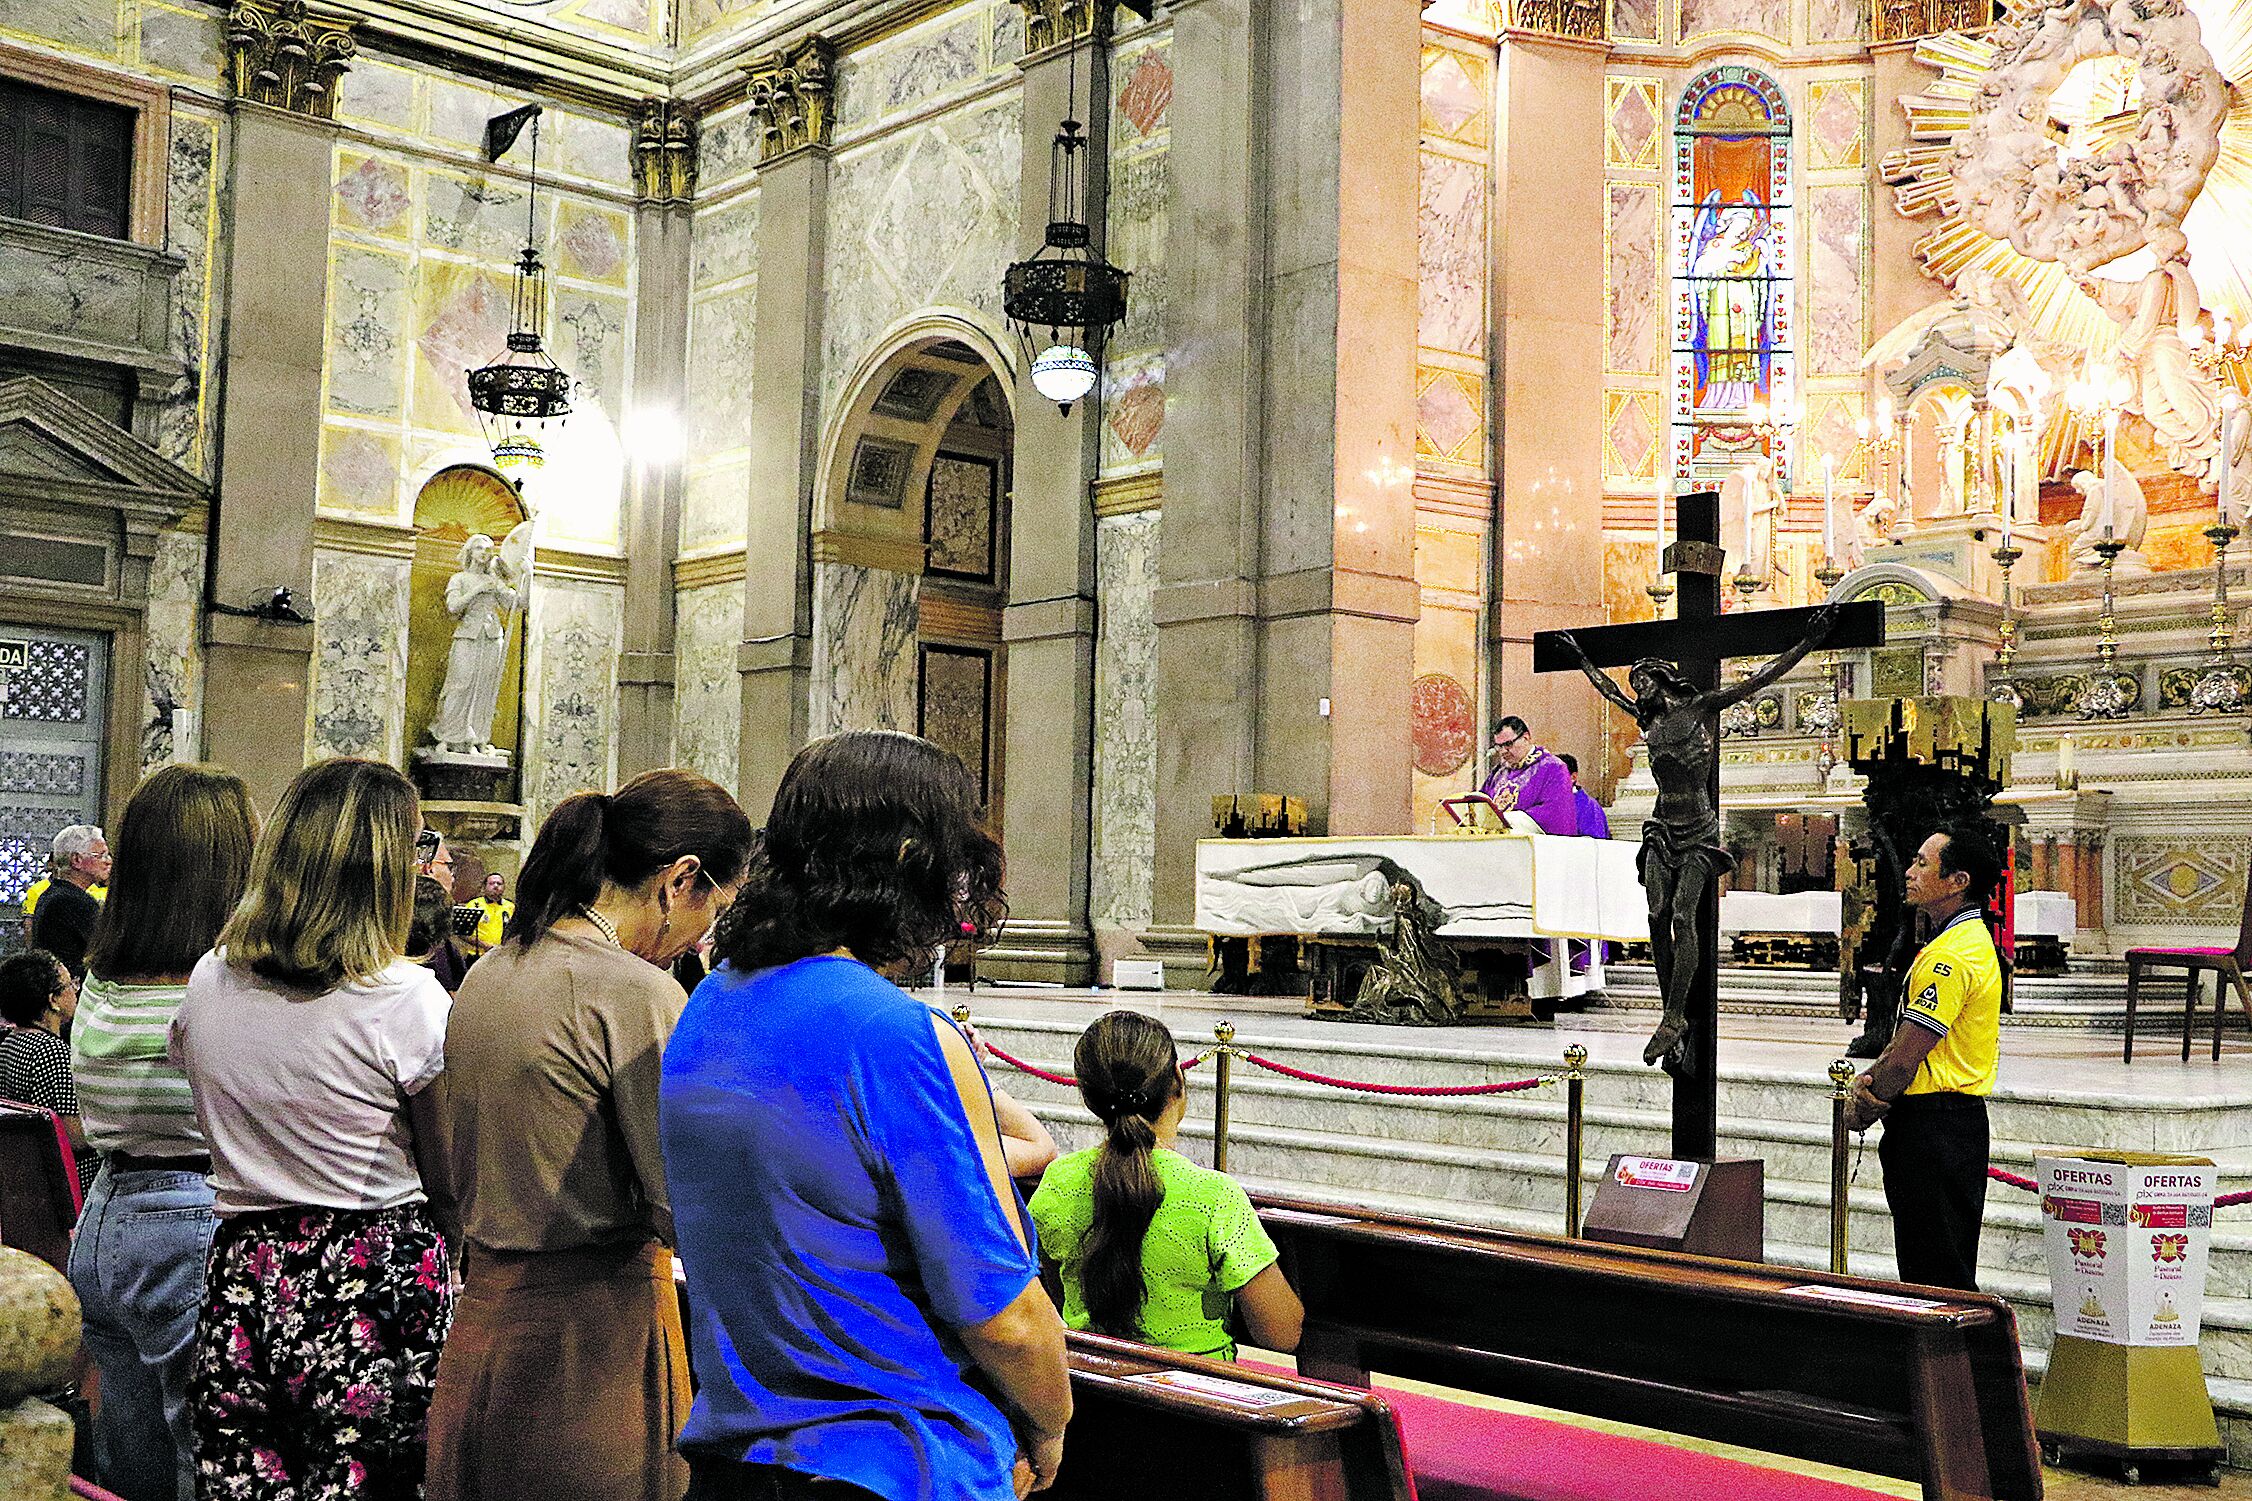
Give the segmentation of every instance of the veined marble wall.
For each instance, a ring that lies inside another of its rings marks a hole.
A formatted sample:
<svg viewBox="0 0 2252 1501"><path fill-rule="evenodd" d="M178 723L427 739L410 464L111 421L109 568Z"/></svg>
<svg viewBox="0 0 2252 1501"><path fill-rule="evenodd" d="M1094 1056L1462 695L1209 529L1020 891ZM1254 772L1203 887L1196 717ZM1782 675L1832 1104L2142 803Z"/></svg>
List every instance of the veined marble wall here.
<svg viewBox="0 0 2252 1501"><path fill-rule="evenodd" d="M415 480L440 456L483 449L462 372L499 356L508 330L512 264L526 231L528 147L522 144L499 166L485 163L480 149L485 120L526 100L466 79L363 55L340 87L339 119L352 129L336 146L322 453L317 503L326 512L396 523L410 518ZM622 465L615 429L629 395L635 262L627 124L547 103L542 122L537 239L550 270L547 346L574 377L574 414L548 441L548 465L526 481L527 496L542 515L542 542L601 551L619 545Z"/></svg>
<svg viewBox="0 0 2252 1501"><path fill-rule="evenodd" d="M405 560L323 549L315 550L313 592L316 611L307 758L338 756L368 757L402 764L410 562Z"/></svg>
<svg viewBox="0 0 2252 1501"><path fill-rule="evenodd" d="M191 366L193 377L169 396L160 418L157 447L169 458L208 480L216 473L211 435L216 422L224 373L213 359L213 313L220 291L219 233L224 218L227 136L216 108L175 90L170 137L167 192L167 248L187 262L176 282L172 352Z"/></svg>
<svg viewBox="0 0 2252 1501"><path fill-rule="evenodd" d="M676 597L675 634L675 761L729 788L736 786L741 699L736 657L742 635L743 585L739 580L684 589Z"/></svg>
<svg viewBox="0 0 2252 1501"><path fill-rule="evenodd" d="M920 579L911 574L822 560L815 562L809 732L815 738L844 729L892 729L914 731L917 722L918 654Z"/></svg>
<svg viewBox="0 0 2252 1501"><path fill-rule="evenodd" d="M159 534L150 572L142 688L144 705L141 763L144 772L167 762L198 759L199 745L178 743L172 713L185 710L201 723L203 703L203 656L201 633L206 544L200 532L168 531Z"/></svg>
<svg viewBox="0 0 2252 1501"><path fill-rule="evenodd" d="M1096 737L1094 750L1093 833L1090 908L1094 925L1136 931L1148 928L1153 920L1156 767L1155 703L1157 631L1152 604L1157 586L1160 512L1148 511L1100 519L1097 530L1098 628L1095 665Z"/></svg>
<svg viewBox="0 0 2252 1501"><path fill-rule="evenodd" d="M522 627L527 630L524 742L527 750L520 795L526 809L528 840L558 801L580 790L610 791L615 781L617 721L616 675L623 636L623 589L617 586L542 578L536 581L531 608Z"/></svg>
<svg viewBox="0 0 2252 1501"><path fill-rule="evenodd" d="M754 188L731 190L720 201L699 203L693 220L694 247L686 387L687 443L685 491L680 522L679 553L689 555L739 549L744 542L749 462L748 436L756 313L759 195Z"/></svg>
<svg viewBox="0 0 2252 1501"><path fill-rule="evenodd" d="M1171 29L1160 25L1120 40L1112 58L1107 257L1130 274L1127 316L1105 347L1104 414L1100 460L1100 477L1110 479L1161 469L1165 393L1167 204L1170 188Z"/></svg>

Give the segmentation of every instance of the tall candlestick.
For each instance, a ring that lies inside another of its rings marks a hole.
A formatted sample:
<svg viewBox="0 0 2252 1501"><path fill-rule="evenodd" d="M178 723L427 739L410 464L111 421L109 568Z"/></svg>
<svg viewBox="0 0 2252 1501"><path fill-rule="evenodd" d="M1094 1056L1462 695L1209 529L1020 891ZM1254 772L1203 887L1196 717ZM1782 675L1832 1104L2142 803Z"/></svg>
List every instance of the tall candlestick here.
<svg viewBox="0 0 2252 1501"><path fill-rule="evenodd" d="M1823 457L1824 490L1823 495L1823 547L1825 564L1835 557L1834 484L1835 461L1832 455L1825 453Z"/></svg>
<svg viewBox="0 0 2252 1501"><path fill-rule="evenodd" d="M2115 508L2113 478L2113 453L2119 413L2115 406L2106 411L2103 457L2102 498L2101 518L2104 540L2109 541L2114 538Z"/></svg>

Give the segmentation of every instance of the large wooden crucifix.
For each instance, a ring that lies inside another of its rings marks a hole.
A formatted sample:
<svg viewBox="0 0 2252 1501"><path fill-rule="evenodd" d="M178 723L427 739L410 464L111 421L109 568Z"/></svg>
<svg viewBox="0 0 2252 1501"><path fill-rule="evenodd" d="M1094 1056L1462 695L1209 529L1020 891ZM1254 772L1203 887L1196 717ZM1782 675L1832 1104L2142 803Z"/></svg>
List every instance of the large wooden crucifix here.
<svg viewBox="0 0 2252 1501"><path fill-rule="evenodd" d="M1673 1075L1672 1152L1676 1158L1711 1160L1717 1153L1718 878L1733 865L1722 844L1719 815L1720 713L1779 680L1815 648L1880 646L1884 639L1884 609L1878 602L1722 614L1718 495L1708 492L1679 497L1679 538L1666 552L1665 569L1677 578L1678 619L1535 634L1533 671L1581 670L1607 699L1637 720L1645 740L1659 797L1644 830L1638 865L1649 904L1652 953L1665 1010L1644 1056ZM1770 656L1761 670L1722 689L1718 680L1723 659ZM1630 665L1629 693L1598 669Z"/></svg>

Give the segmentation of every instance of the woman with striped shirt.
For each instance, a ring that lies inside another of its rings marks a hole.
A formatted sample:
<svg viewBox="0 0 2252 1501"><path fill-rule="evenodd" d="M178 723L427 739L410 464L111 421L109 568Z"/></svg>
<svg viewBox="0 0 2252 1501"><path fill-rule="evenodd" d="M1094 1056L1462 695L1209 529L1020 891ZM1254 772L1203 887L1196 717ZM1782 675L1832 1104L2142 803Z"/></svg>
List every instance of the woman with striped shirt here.
<svg viewBox="0 0 2252 1501"><path fill-rule="evenodd" d="M246 885L257 828L246 785L233 774L207 766L171 765L152 773L134 793L116 830L112 887L93 934L71 1043L85 1137L105 1158L86 1200L68 1268L83 1309L85 1344L100 1370L102 1399L94 1431L99 1482L127 1501L186 1501L194 1495L193 1444L186 1392L196 1324L205 1289L205 1263L216 1227L210 1159L184 1072L167 1059L169 1032L195 964L211 947Z"/></svg>

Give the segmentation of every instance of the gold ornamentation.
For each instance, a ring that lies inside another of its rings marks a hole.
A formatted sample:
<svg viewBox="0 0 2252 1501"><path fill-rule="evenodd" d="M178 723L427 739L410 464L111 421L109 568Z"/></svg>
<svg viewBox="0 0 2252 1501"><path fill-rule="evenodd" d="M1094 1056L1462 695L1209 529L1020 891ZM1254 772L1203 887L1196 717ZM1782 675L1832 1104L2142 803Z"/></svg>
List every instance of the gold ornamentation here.
<svg viewBox="0 0 2252 1501"><path fill-rule="evenodd" d="M311 13L303 0L279 0L274 5L237 0L228 12L225 36L228 53L228 73L235 97L325 120L335 118L337 82L358 50L351 34L353 19Z"/></svg>
<svg viewBox="0 0 2252 1501"><path fill-rule="evenodd" d="M1112 32L1115 0L1017 0L1025 20L1024 59L1032 59L1049 50L1090 39L1107 40ZM1149 12L1142 5L1132 7L1145 17Z"/></svg>
<svg viewBox="0 0 2252 1501"><path fill-rule="evenodd" d="M683 204L692 202L697 179L696 156L698 122L694 106L687 101L662 98L644 99L636 125L633 150L639 201L646 204Z"/></svg>
<svg viewBox="0 0 2252 1501"><path fill-rule="evenodd" d="M1511 29L1584 40L1601 41L1607 38L1605 5L1584 0L1510 0L1510 23Z"/></svg>
<svg viewBox="0 0 2252 1501"><path fill-rule="evenodd" d="M1908 40L1953 31L1979 31L1995 23L1994 0L1871 0L1871 30L1873 39L1880 42Z"/></svg>
<svg viewBox="0 0 2252 1501"><path fill-rule="evenodd" d="M748 77L747 101L763 121L761 163L770 163L801 150L829 148L833 127L834 45L821 37L809 37L792 47L765 56L751 64Z"/></svg>

